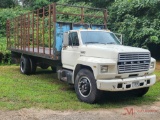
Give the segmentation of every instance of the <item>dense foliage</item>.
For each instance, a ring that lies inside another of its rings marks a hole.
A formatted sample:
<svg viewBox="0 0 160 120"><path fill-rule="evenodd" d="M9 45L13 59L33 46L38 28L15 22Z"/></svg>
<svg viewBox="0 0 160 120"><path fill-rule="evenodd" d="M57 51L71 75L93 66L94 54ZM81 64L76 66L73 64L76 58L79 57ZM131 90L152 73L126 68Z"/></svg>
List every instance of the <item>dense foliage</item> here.
<svg viewBox="0 0 160 120"><path fill-rule="evenodd" d="M149 48L151 52L153 57L160 58L160 54L157 52L160 48L160 5L160 1L156 0L151 1L147 0L129 0L131 1L123 0L116 0L118 1L112 3L111 6L108 7L109 15L108 23L108 27L113 31L121 33L124 35L124 44L132 46L136 46L140 47Z"/></svg>
<svg viewBox="0 0 160 120"><path fill-rule="evenodd" d="M20 7L15 7L17 8L12 8L0 9L0 35L2 36L6 36L5 32L6 34L6 21L7 19L11 19L22 14L26 12L28 12L28 10L23 9Z"/></svg>
<svg viewBox="0 0 160 120"><path fill-rule="evenodd" d="M0 64L1 62L4 63L10 63L11 60L10 55L10 51L6 50L6 21L7 19L11 19L28 11L28 10L23 9L20 7L14 7L16 8L12 8L0 9Z"/></svg>
<svg viewBox="0 0 160 120"><path fill-rule="evenodd" d="M16 0L0 0L0 8L8 8L15 7L15 6L17 2L14 1Z"/></svg>
<svg viewBox="0 0 160 120"><path fill-rule="evenodd" d="M54 2L60 1L58 0L20 0L21 4L23 7L27 7L31 9L31 10L40 8Z"/></svg>
<svg viewBox="0 0 160 120"><path fill-rule="evenodd" d="M5 34L6 19L9 19L26 12L29 10L33 10L39 8L40 8L50 3L55 2L66 4L78 5L96 7L107 8L108 10L108 15L109 13L107 24L108 22L108 29L109 29L114 32L123 34L123 41L125 45L127 45L141 47L148 49L151 51L152 56L156 58L156 59L160 59L160 54L156 51L159 51L160 47L160 1L158 0L33 0L0 0L0 41L4 40ZM66 8L59 8L61 9L65 12L69 11L73 11L72 9ZM63 20L65 21L69 18L65 17L61 17L63 18L58 18ZM4 52L4 47L2 48L0 50L1 53ZM1 46L5 46L3 44L2 41L0 46ZM100 21L96 19L94 20L91 21Z"/></svg>

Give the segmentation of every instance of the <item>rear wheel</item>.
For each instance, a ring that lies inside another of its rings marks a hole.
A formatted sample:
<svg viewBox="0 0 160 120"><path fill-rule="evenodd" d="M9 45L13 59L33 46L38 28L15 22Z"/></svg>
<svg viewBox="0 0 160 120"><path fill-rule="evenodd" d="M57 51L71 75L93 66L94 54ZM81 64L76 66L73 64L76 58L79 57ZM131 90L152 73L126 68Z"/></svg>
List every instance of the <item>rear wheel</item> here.
<svg viewBox="0 0 160 120"><path fill-rule="evenodd" d="M57 72L57 67L51 66L51 68L54 74L55 73Z"/></svg>
<svg viewBox="0 0 160 120"><path fill-rule="evenodd" d="M134 96L141 97L147 93L149 89L149 87L145 87L145 88L136 89L131 91Z"/></svg>
<svg viewBox="0 0 160 120"><path fill-rule="evenodd" d="M30 74L31 68L29 58L26 56L21 56L20 63L20 69L21 73L29 75L27 74Z"/></svg>
<svg viewBox="0 0 160 120"><path fill-rule="evenodd" d="M75 82L75 89L78 99L83 102L89 103L93 103L98 102L96 101L100 98L101 92L101 91L97 89L96 81L93 74L90 70L86 69L83 69L79 71L76 77Z"/></svg>
<svg viewBox="0 0 160 120"><path fill-rule="evenodd" d="M35 60L33 58L29 58L30 61L31 71L30 73L33 74L35 74L37 66Z"/></svg>
<svg viewBox="0 0 160 120"><path fill-rule="evenodd" d="M43 69L48 69L49 65L44 63L41 63L39 66Z"/></svg>

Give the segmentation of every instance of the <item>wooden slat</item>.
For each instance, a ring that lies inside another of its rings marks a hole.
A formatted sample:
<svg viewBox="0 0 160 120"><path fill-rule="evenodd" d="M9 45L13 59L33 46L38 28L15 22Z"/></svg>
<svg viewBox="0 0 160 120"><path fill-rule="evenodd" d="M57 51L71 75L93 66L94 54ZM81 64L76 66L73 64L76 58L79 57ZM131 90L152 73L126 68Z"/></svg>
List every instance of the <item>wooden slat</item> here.
<svg viewBox="0 0 160 120"><path fill-rule="evenodd" d="M36 26L37 30L37 32L36 35L37 33L36 38L38 51L39 54L39 10L37 10L37 28Z"/></svg>
<svg viewBox="0 0 160 120"><path fill-rule="evenodd" d="M33 48L32 49L34 53L34 12L32 12L32 40Z"/></svg>
<svg viewBox="0 0 160 120"><path fill-rule="evenodd" d="M42 23L43 24L42 27L43 27L42 30L42 35L43 47L43 54L45 54L45 47L44 43L45 45L44 36L44 24L45 12L45 8L43 6L43 16L42 20L43 18Z"/></svg>
<svg viewBox="0 0 160 120"><path fill-rule="evenodd" d="M49 5L49 55L51 55L51 5Z"/></svg>

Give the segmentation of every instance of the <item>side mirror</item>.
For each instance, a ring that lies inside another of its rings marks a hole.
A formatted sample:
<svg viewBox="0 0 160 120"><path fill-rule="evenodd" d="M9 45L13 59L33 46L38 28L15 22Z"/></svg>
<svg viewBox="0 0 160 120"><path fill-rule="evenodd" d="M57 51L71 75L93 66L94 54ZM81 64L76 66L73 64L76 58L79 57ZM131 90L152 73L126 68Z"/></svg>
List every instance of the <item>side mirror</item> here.
<svg viewBox="0 0 160 120"><path fill-rule="evenodd" d="M122 34L116 33L115 34L118 39L119 39L121 44L123 44L123 38Z"/></svg>
<svg viewBox="0 0 160 120"><path fill-rule="evenodd" d="M69 41L68 32L65 32L63 35L63 47L67 47L69 45Z"/></svg>

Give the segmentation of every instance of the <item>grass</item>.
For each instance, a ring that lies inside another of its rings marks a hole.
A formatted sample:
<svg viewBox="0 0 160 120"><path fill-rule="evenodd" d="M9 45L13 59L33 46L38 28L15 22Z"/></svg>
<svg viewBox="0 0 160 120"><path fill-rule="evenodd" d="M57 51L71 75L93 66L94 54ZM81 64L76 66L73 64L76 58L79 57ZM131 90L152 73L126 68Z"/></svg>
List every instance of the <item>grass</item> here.
<svg viewBox="0 0 160 120"><path fill-rule="evenodd" d="M155 73L157 77L157 81L160 81L160 61L157 61L156 69Z"/></svg>
<svg viewBox="0 0 160 120"><path fill-rule="evenodd" d="M0 35L0 52L6 51L6 45L7 47L6 43L7 45L6 40L7 42L6 38L7 37L1 37Z"/></svg>
<svg viewBox="0 0 160 120"><path fill-rule="evenodd" d="M79 101L76 96L75 91L69 86L67 84L60 81L56 79L56 74L53 74L50 69L46 70L44 70L38 69L36 75L32 75L28 76L26 75L20 74L19 70L19 66L6 66L8 65L2 66L1 64L0 69L0 109L7 110L15 110L23 108L32 108L30 107L46 109L59 110L85 110L103 108L103 109L110 108L124 107L128 105L138 105L151 104L156 101L160 100L160 62L157 63L157 68L155 72L157 75L157 81L155 85L151 87L149 92L143 97L140 98L134 97L130 95L126 92L113 92L115 93L110 92L106 92L103 96L101 100L96 104L87 104Z"/></svg>

